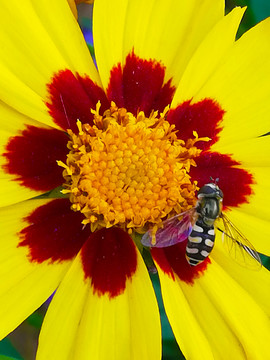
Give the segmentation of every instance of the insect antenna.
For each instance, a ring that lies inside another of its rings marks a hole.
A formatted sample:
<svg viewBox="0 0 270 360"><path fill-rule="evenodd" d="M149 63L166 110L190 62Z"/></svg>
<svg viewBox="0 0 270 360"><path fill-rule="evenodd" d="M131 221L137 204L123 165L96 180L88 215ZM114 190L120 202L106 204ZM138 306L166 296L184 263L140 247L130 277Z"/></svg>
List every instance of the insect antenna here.
<svg viewBox="0 0 270 360"><path fill-rule="evenodd" d="M210 181L212 181L216 186L219 181L219 178L214 179L211 175L210 177Z"/></svg>

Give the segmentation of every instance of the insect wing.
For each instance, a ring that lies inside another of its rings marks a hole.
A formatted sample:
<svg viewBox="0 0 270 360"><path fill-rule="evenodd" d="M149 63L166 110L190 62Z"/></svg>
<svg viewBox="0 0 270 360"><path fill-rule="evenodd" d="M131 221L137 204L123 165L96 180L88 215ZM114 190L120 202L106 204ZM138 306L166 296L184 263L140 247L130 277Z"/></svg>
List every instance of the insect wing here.
<svg viewBox="0 0 270 360"><path fill-rule="evenodd" d="M171 246L175 244L183 241L187 239L190 234L192 230L195 208L189 210L164 221L163 223L163 227L158 229L155 235L155 242L153 242L152 231L151 229L144 234L141 241L144 246L151 247L157 247L159 248Z"/></svg>
<svg viewBox="0 0 270 360"><path fill-rule="evenodd" d="M253 246L234 224L230 221L226 215L222 213L220 217L222 220L223 225L223 229L218 228L218 230L222 232L222 239L224 240L224 244L227 248L229 253L231 257L233 257L236 262L245 267L252 269L259 269L261 266L261 260L259 255Z"/></svg>

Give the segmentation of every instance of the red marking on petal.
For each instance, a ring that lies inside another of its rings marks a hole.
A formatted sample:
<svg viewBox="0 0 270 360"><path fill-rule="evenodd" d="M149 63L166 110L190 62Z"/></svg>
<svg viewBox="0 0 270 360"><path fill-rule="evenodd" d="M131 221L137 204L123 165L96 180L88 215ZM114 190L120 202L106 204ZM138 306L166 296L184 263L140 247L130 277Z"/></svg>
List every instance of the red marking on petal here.
<svg viewBox="0 0 270 360"><path fill-rule="evenodd" d="M116 65L112 70L107 92L109 99L115 102L118 107L125 107L129 111L136 115L139 110L144 111L147 116L153 110L163 111L166 106L171 103L172 98L175 91L175 87L171 85L171 80L167 81L164 85L165 67L155 60L145 60L138 57L133 52L127 56L125 64L123 68L120 64Z"/></svg>
<svg viewBox="0 0 270 360"><path fill-rule="evenodd" d="M84 217L80 212L75 212L70 209L70 201L67 199L57 199L37 208L28 216L24 219L30 224L20 231L19 236L21 240L18 246L26 246L29 250L29 259L33 262L41 263L47 260L51 262L59 262L72 259L79 251L84 243L90 235L90 232L86 227L83 231L83 226L81 223Z"/></svg>
<svg viewBox="0 0 270 360"><path fill-rule="evenodd" d="M199 137L208 137L212 139L207 142L201 142L197 143L199 148L204 149L209 149L211 145L218 140L218 135L221 129L220 124L221 121L225 112L216 101L214 101L211 99L205 99L197 103L191 104L191 100L185 102L181 104L174 109L169 111L167 119L171 124L175 124L177 130L179 130L178 134L178 138L182 139L186 141L190 138L193 138L193 131L197 132Z"/></svg>
<svg viewBox="0 0 270 360"><path fill-rule="evenodd" d="M225 209L228 207L235 207L247 202L249 197L252 193L252 185L254 182L252 175L245 170L238 167L240 163L232 159L229 155L225 155L214 152L204 152L195 160L198 167L191 167L190 172L191 178L198 181L198 186L200 187L209 182L210 176L214 179L219 178L218 184L224 195L223 205Z"/></svg>
<svg viewBox="0 0 270 360"><path fill-rule="evenodd" d="M109 103L103 89L96 84L87 76L81 76L78 74L74 75L70 70L62 70L55 74L50 82L47 86L50 99L46 104L49 110L50 115L53 117L55 123L65 130L68 129L77 132L77 128L76 123L78 119L83 123L87 123L92 124L93 116L90 110L95 109L98 101L101 101L101 114L109 107Z"/></svg>
<svg viewBox="0 0 270 360"><path fill-rule="evenodd" d="M208 264L210 263L210 259L208 258L198 265L194 266L189 265L185 257L186 247L187 241L165 248L152 248L151 251L153 258L159 266L163 272L170 276L174 281L175 279L174 273L183 281L189 284L193 284L195 279L201 276L207 268Z"/></svg>
<svg viewBox="0 0 270 360"><path fill-rule="evenodd" d="M137 255L135 246L129 235L121 229L116 227L108 229L104 228L92 234L82 249L81 255L85 278L90 278L94 291L101 295L107 293L110 297L114 297L120 294L125 290L126 284L126 280L132 277L136 270L137 266Z"/></svg>
<svg viewBox="0 0 270 360"><path fill-rule="evenodd" d="M37 191L48 191L62 184L63 182L62 171L64 170L57 165L56 160L66 161L68 136L63 132L55 129L46 129L33 126L27 126L27 128L23 130L21 135L18 135L11 138L6 146L6 152L2 155L6 157L7 161L5 165L3 165L5 172L16 176L16 181L20 182L22 185Z"/></svg>

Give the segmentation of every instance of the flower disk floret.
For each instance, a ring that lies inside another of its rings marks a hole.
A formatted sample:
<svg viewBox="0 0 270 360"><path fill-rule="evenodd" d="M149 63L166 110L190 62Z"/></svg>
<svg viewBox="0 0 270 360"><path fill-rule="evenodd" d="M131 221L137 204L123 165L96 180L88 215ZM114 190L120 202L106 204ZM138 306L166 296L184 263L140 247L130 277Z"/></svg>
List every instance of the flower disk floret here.
<svg viewBox="0 0 270 360"><path fill-rule="evenodd" d="M135 228L138 232L147 224L160 223L162 218L173 212L184 211L194 203L196 184L191 182L188 172L191 165L195 165L194 158L202 151L193 146L197 141L206 139L200 139L195 135L195 139L189 139L186 143L182 140L178 140L173 126L166 121L167 108L158 116L158 112L152 112L148 119L141 110L136 117L123 108L119 108L113 103L103 116L98 113L102 104L98 103L96 109L91 111L94 115L94 126L77 121L78 133L68 130L71 139L68 143L69 152L66 164L59 161L59 165L65 168L63 174L66 181L63 193L69 193L73 211L82 211L85 217L83 224L90 223L92 231L102 227L110 227L117 224L125 229Z"/></svg>

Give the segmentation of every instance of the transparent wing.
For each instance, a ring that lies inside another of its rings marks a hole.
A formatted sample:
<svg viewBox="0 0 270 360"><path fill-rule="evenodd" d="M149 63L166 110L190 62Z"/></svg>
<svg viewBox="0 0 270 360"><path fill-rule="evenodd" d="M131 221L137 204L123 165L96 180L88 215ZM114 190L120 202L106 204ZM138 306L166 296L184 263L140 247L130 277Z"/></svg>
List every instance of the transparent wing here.
<svg viewBox="0 0 270 360"><path fill-rule="evenodd" d="M223 229L217 228L218 230L222 232L222 237L224 244L227 248L229 253L234 259L238 263L243 266L252 269L259 269L261 266L261 260L259 255L253 246L248 240L232 222L228 218L223 212L220 216L222 220L223 225Z"/></svg>
<svg viewBox="0 0 270 360"><path fill-rule="evenodd" d="M191 209L168 219L163 222L163 227L158 229L155 235L155 241L153 238L153 233L151 229L144 234L141 240L142 244L147 247L166 247L171 246L182 241L186 240L192 231L192 227L195 221L196 217L196 213L195 208Z"/></svg>

